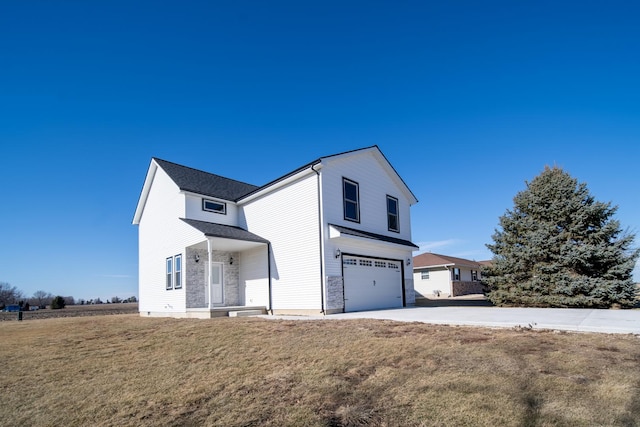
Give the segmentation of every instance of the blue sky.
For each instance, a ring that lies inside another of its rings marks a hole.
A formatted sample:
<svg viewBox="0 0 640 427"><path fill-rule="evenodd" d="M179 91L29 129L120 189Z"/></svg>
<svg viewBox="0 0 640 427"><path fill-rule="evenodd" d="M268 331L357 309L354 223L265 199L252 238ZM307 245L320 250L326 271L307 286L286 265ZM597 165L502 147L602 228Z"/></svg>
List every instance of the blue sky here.
<svg viewBox="0 0 640 427"><path fill-rule="evenodd" d="M512 198L547 165L557 165L588 186L595 198L618 205L617 219L634 233L640 232L638 181L640 161L640 7L637 2L506 1L228 2L206 1L21 1L0 4L0 280L18 287L28 296L37 290L83 298L137 295L137 228L130 223L151 156L155 156L260 186L318 157L377 144L420 200L412 210L413 240L424 250L479 260L492 257L486 247L502 214L513 205Z"/></svg>

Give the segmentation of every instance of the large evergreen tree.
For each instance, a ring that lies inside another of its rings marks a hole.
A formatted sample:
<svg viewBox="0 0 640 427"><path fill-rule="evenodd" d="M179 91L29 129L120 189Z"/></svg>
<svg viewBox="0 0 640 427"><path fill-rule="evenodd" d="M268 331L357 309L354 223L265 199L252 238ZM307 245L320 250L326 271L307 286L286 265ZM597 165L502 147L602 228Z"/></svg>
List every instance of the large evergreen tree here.
<svg viewBox="0 0 640 427"><path fill-rule="evenodd" d="M560 168L548 167L515 196L513 210L509 210L499 219L500 227L492 237L494 244L486 245L494 254L492 266L483 271L483 282L487 290L487 298L497 305L513 305L547 307L611 307L614 303L624 307L635 304L637 289L633 281L632 272L640 251L632 248L635 235L622 230L618 221L613 218L617 210L616 206L594 200L584 183L580 183Z"/></svg>

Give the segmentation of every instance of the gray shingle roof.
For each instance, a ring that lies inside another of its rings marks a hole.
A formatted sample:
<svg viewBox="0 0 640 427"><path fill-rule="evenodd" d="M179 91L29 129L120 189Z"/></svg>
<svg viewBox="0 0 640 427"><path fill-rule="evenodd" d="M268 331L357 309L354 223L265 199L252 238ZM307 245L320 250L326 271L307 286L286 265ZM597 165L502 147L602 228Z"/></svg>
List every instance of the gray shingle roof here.
<svg viewBox="0 0 640 427"><path fill-rule="evenodd" d="M480 263L472 260L433 253L424 253L413 257L415 267L423 267L447 265L456 265L477 268L481 267Z"/></svg>
<svg viewBox="0 0 640 427"><path fill-rule="evenodd" d="M261 237L239 227L213 223L198 220L179 218L184 222L200 231L207 236L240 240L264 243L269 243L269 241Z"/></svg>
<svg viewBox="0 0 640 427"><path fill-rule="evenodd" d="M372 239L396 244L418 248L420 248L410 241L406 240L364 231L354 229L333 224L328 224L333 227L342 233L353 236Z"/></svg>
<svg viewBox="0 0 640 427"><path fill-rule="evenodd" d="M217 198L230 201L236 201L243 196L257 189L257 186L245 183L181 165L153 157L156 162L169 176L178 186L182 190Z"/></svg>

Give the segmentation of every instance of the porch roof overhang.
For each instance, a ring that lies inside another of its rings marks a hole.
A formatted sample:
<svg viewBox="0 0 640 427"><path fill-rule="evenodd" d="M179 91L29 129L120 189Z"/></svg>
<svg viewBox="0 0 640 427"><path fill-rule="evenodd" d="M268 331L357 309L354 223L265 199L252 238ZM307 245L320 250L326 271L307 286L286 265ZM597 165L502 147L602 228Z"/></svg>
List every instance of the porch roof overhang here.
<svg viewBox="0 0 640 427"><path fill-rule="evenodd" d="M351 238L367 240L373 240L379 242L402 246L409 248L413 251L419 249L419 247L410 241L393 237L365 231L358 230L333 224L329 224L330 232L330 239L341 238Z"/></svg>
<svg viewBox="0 0 640 427"><path fill-rule="evenodd" d="M182 221L203 233L208 239L212 240L216 247L231 251L238 251L264 245L268 245L269 241L259 236L239 227L207 222L199 220L180 218Z"/></svg>

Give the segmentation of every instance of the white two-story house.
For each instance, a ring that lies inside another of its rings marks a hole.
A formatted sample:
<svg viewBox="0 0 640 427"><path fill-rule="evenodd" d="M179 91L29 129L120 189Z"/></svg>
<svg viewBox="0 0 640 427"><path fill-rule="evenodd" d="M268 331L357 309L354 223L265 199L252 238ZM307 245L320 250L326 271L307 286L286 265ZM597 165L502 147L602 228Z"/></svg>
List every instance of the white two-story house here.
<svg viewBox="0 0 640 427"><path fill-rule="evenodd" d="M248 184L155 158L151 161L133 219L139 230L139 308L141 316L210 317L249 307L273 314L322 314L408 306L415 303L411 253L419 248L411 242L410 207L418 201L376 145L339 154L322 157L262 186Z"/></svg>

